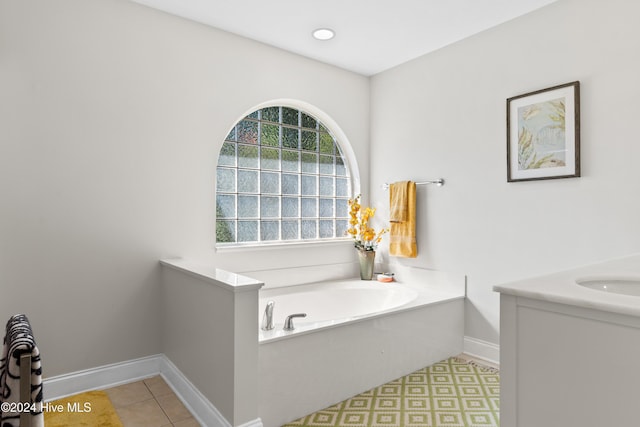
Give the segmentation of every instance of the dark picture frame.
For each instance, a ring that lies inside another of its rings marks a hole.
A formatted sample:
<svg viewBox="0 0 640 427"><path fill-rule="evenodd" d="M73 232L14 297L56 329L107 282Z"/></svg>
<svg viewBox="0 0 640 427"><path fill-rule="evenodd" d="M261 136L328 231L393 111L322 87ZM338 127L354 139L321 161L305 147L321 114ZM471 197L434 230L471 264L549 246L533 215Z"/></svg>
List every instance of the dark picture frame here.
<svg viewBox="0 0 640 427"><path fill-rule="evenodd" d="M580 81L572 82L507 98L507 182L580 177Z"/></svg>

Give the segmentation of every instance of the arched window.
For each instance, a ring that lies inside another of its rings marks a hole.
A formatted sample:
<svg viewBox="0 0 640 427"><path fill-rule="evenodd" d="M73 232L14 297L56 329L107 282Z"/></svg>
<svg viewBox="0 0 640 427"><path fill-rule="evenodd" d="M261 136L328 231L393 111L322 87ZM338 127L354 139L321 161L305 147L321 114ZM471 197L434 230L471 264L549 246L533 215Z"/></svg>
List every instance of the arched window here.
<svg viewBox="0 0 640 427"><path fill-rule="evenodd" d="M348 200L351 195L351 179L349 169L338 142L327 127L311 114L298 109L281 106L270 106L254 111L236 124L226 138L220 151L217 168L216 199L216 241L218 246L230 246L249 243L268 243L343 238L348 227Z"/></svg>

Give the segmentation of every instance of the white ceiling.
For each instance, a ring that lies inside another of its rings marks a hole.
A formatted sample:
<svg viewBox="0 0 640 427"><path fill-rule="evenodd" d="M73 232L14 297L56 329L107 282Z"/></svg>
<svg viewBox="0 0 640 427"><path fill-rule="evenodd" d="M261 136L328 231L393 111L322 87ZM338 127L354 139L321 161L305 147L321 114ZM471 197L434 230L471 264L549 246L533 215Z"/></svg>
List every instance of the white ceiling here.
<svg viewBox="0 0 640 427"><path fill-rule="evenodd" d="M368 76L375 74L542 7L557 0L192 0L132 0L139 3L324 62ZM317 41L311 37L311 31L325 26L336 31L336 37L329 41Z"/></svg>

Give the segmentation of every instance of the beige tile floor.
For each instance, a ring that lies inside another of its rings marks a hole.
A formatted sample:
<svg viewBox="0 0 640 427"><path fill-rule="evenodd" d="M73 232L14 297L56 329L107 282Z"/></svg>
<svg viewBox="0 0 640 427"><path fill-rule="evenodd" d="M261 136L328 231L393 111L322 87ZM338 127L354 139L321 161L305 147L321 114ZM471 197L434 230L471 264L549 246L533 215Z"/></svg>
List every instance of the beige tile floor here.
<svg viewBox="0 0 640 427"><path fill-rule="evenodd" d="M154 377L104 390L111 400L124 426L129 427L201 427L167 384L160 375Z"/></svg>

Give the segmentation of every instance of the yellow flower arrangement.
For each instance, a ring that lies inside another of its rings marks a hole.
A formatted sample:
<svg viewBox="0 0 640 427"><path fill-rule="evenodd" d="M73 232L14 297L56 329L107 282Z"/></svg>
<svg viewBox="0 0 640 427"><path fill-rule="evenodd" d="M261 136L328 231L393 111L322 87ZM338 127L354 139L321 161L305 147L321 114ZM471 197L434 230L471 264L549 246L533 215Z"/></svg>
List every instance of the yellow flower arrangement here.
<svg viewBox="0 0 640 427"><path fill-rule="evenodd" d="M382 240L382 236L390 230L384 228L377 232L373 228L369 227L369 221L375 214L376 209L368 207L362 208L360 204L360 194L354 199L349 199L350 213L349 228L346 232L354 238L355 247L360 250L370 251L374 251Z"/></svg>

